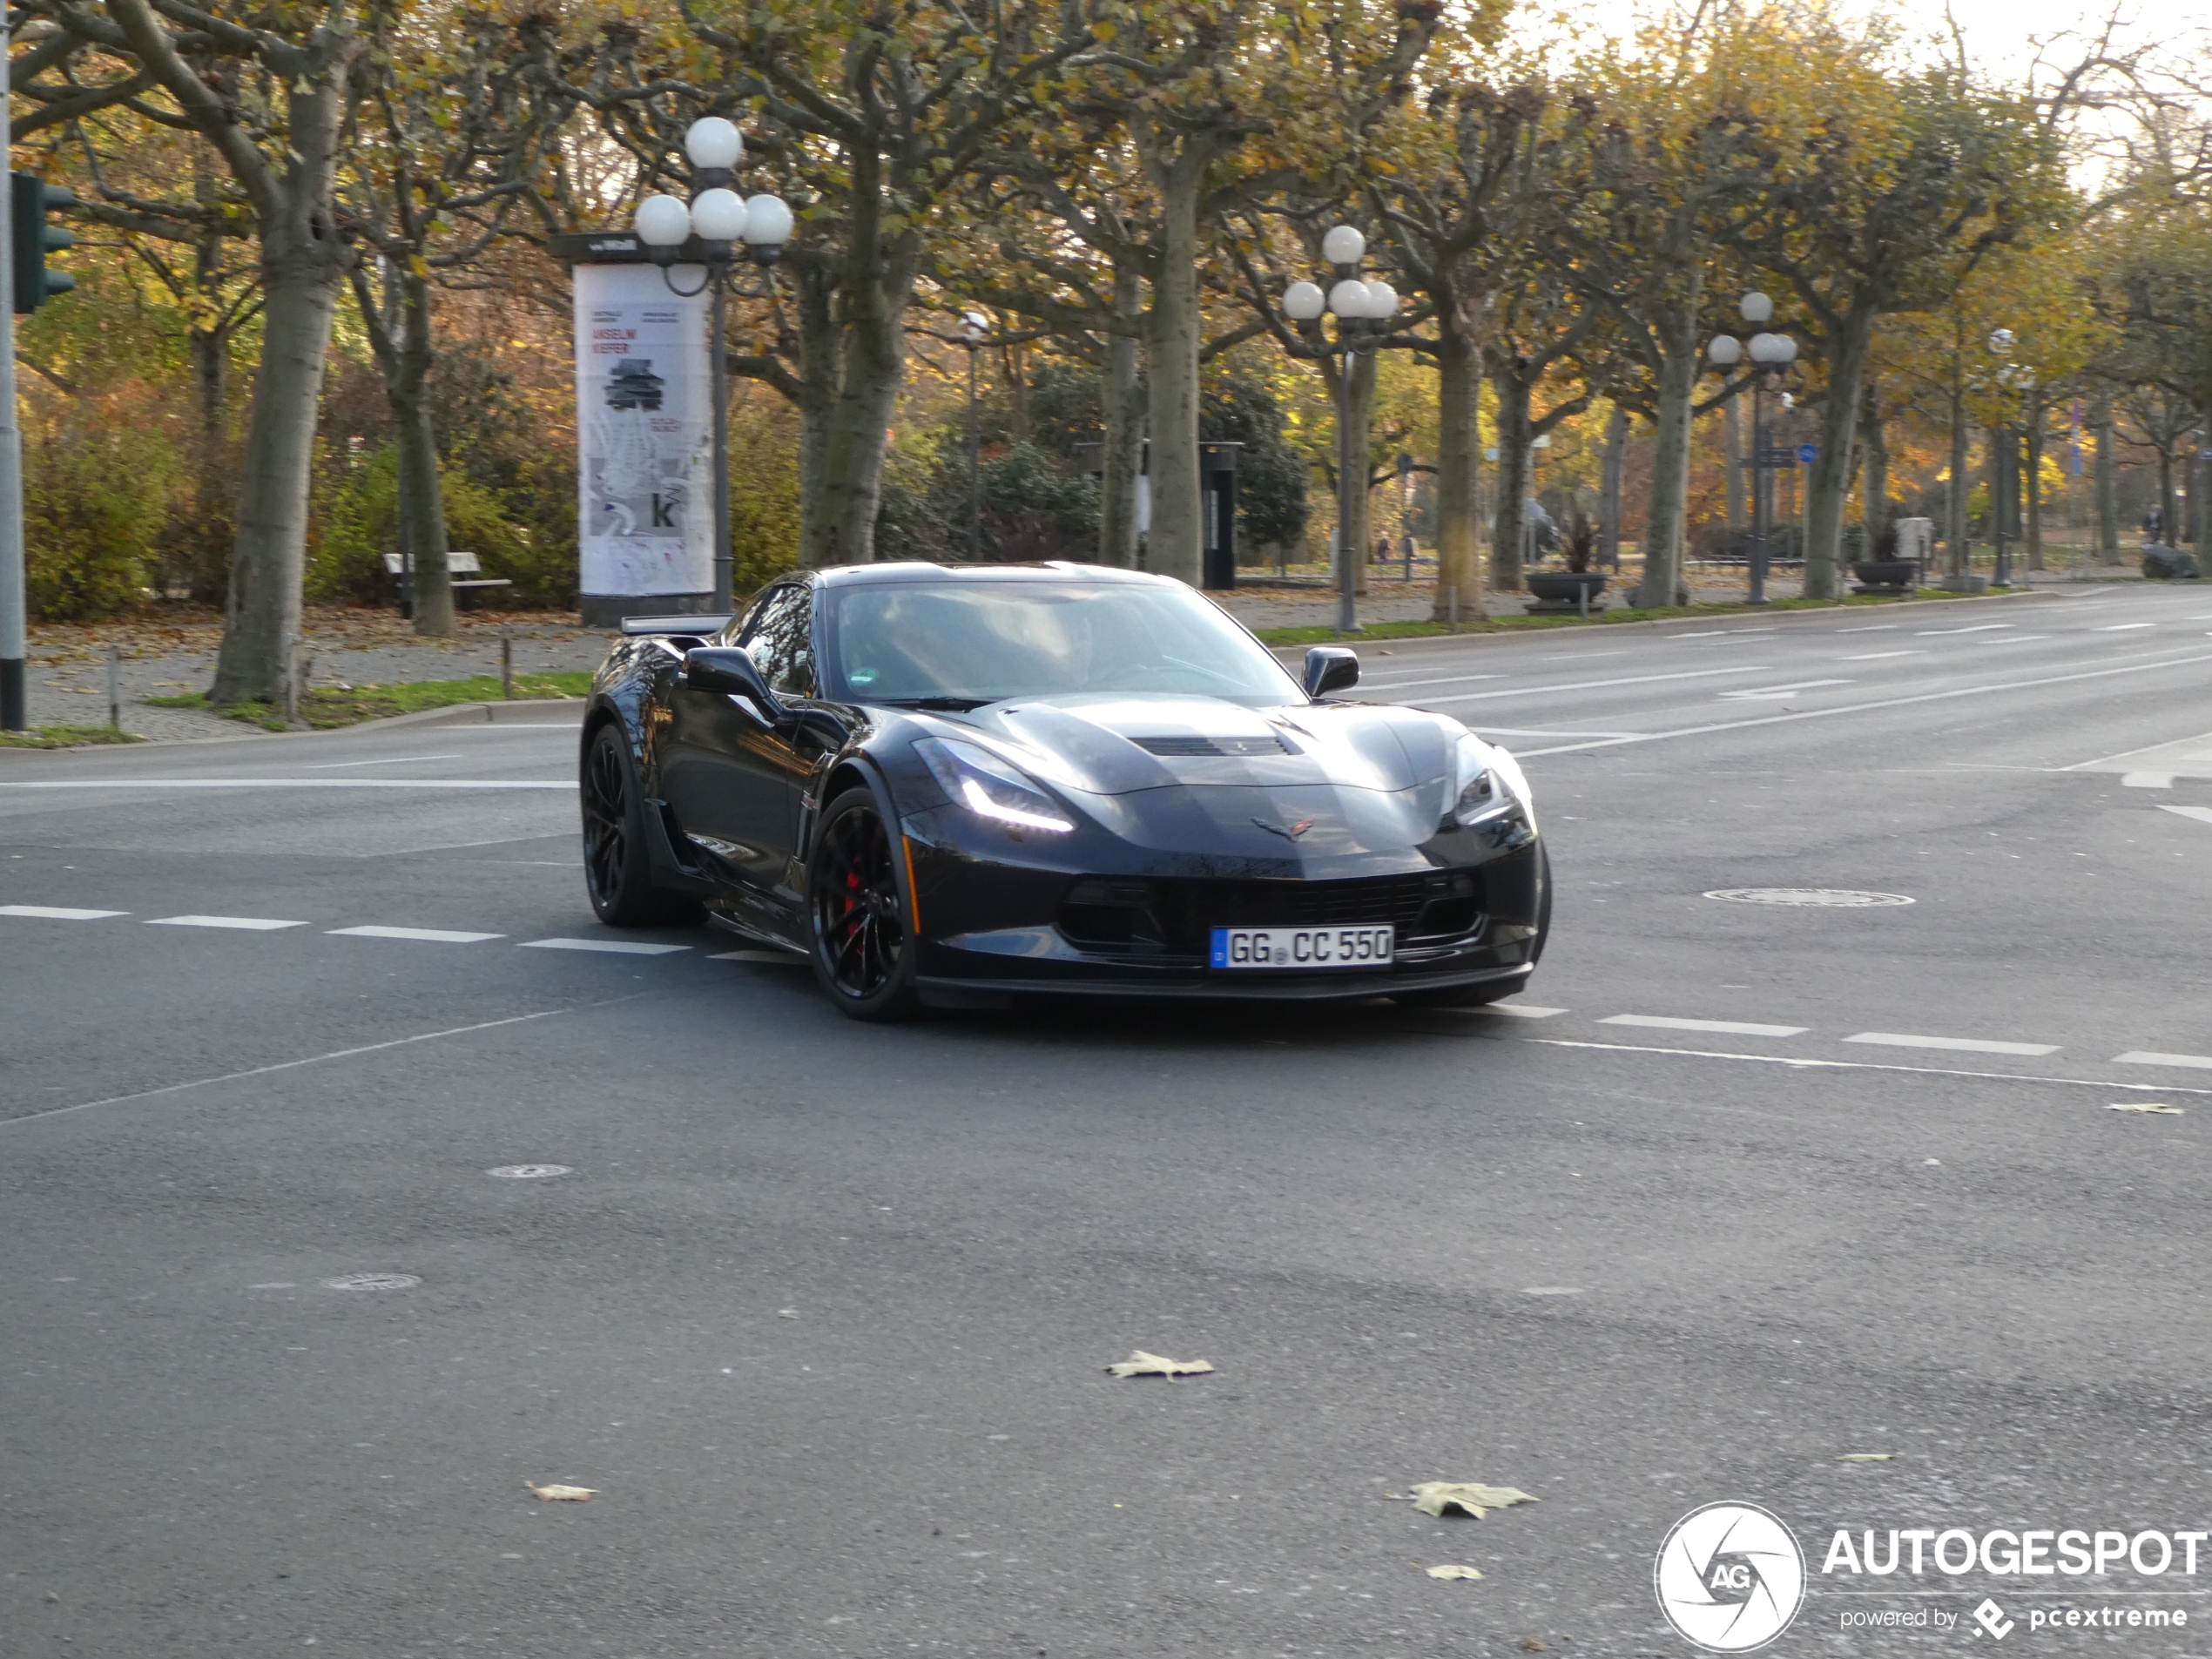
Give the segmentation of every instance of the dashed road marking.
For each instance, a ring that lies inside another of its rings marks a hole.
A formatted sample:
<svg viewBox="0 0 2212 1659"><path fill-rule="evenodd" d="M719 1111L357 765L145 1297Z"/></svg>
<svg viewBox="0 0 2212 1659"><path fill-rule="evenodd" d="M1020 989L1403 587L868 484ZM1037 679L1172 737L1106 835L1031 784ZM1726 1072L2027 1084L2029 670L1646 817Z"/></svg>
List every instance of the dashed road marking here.
<svg viewBox="0 0 2212 1659"><path fill-rule="evenodd" d="M333 936L349 936L458 944L479 942L505 937L501 934L366 925L327 931Z"/></svg>
<svg viewBox="0 0 2212 1659"><path fill-rule="evenodd" d="M1990 623L1956 628L1921 631L1917 631L1917 637L1955 636L2010 629L2013 624L1997 623Z"/></svg>
<svg viewBox="0 0 2212 1659"><path fill-rule="evenodd" d="M128 914L124 911L27 905L0 906L0 914L29 918L81 921L105 919Z"/></svg>
<svg viewBox="0 0 2212 1659"><path fill-rule="evenodd" d="M1924 649L1910 648L1878 652L1845 656L1838 660L1849 662L1858 662L1881 660L1919 654L1928 654Z"/></svg>
<svg viewBox="0 0 2212 1659"><path fill-rule="evenodd" d="M1527 1019L1541 1019L1552 1017L1567 1013L1568 1009L1507 1002L1497 1002L1468 1008L1465 1012L1484 1015L1493 1015Z"/></svg>
<svg viewBox="0 0 2212 1659"><path fill-rule="evenodd" d="M1846 1042L1906 1048L2026 1055L2040 1055L2057 1052L2060 1045L2041 1044L1878 1032L1864 1032L1842 1039Z"/></svg>
<svg viewBox="0 0 2212 1659"><path fill-rule="evenodd" d="M1701 1059L1729 1062L1777 1066L1800 1070L1855 1070L1957 1077L2013 1083L2054 1084L2103 1090L2123 1089L2212 1096L2212 1088L2197 1088L2168 1083L2136 1083L2020 1073L1995 1073L1894 1063L1840 1061L1791 1055L1761 1055L1531 1036L1517 1040L1543 1046Z"/></svg>
<svg viewBox="0 0 2212 1659"><path fill-rule="evenodd" d="M267 932L308 926L305 921L261 918L194 914L185 914L165 918L149 920L145 925L151 925Z"/></svg>
<svg viewBox="0 0 2212 1659"><path fill-rule="evenodd" d="M569 938L556 937L525 942L518 948L629 954L654 955L687 951L692 948L685 945L630 941Z"/></svg>
<svg viewBox="0 0 2212 1659"><path fill-rule="evenodd" d="M1767 665L1740 665L1736 667L1622 678L1584 682L1543 685L1426 699L1429 704L1445 704L1549 694L1566 691L1725 676L1774 671Z"/></svg>
<svg viewBox="0 0 2212 1659"><path fill-rule="evenodd" d="M2212 1055L2174 1054L2148 1051L2131 1051L2115 1056L2114 1063L2122 1063L2212 1069Z"/></svg>
<svg viewBox="0 0 2212 1659"><path fill-rule="evenodd" d="M2166 803L2159 803L2161 810L2207 823L2212 823L2212 808L2192 806L2181 806Z"/></svg>
<svg viewBox="0 0 2212 1659"><path fill-rule="evenodd" d="M1813 690L1856 684L1851 679L1828 678L1760 688L1749 688L1726 691L1716 694L1724 698L1747 700L1784 698Z"/></svg>
<svg viewBox="0 0 2212 1659"><path fill-rule="evenodd" d="M377 759L332 763L321 763L308 766L307 770L346 769L361 766L424 763L463 758L458 754L435 754Z"/></svg>
<svg viewBox="0 0 2212 1659"><path fill-rule="evenodd" d="M2101 625L2091 630L2091 631L2128 631L2155 627L2157 624L2146 622L2136 622L2125 624Z"/></svg>
<svg viewBox="0 0 2212 1659"><path fill-rule="evenodd" d="M2121 778L2121 786L2128 788L2168 789L2174 786L2175 773L2168 772L2140 771L2125 772Z"/></svg>
<svg viewBox="0 0 2212 1659"><path fill-rule="evenodd" d="M1635 1015L1618 1015L1600 1019L1597 1023L1737 1035L1784 1037L1802 1035L1810 1028L1800 1026Z"/></svg>

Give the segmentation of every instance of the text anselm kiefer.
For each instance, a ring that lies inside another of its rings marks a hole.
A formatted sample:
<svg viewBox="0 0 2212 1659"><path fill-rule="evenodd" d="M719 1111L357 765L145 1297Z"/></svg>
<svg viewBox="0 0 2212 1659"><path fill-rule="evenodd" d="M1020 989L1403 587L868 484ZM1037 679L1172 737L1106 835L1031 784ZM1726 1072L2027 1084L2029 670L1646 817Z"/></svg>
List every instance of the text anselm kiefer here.
<svg viewBox="0 0 2212 1659"><path fill-rule="evenodd" d="M1929 1572L1956 1577L1979 1571L2000 1576L2106 1575L2127 1570L2147 1576L2197 1575L2199 1545L2212 1538L2212 1533L2145 1531L2131 1534L2115 1531L1995 1529L1978 1534L1963 1528L1834 1532L1822 1569L1824 1575L1920 1575Z"/></svg>

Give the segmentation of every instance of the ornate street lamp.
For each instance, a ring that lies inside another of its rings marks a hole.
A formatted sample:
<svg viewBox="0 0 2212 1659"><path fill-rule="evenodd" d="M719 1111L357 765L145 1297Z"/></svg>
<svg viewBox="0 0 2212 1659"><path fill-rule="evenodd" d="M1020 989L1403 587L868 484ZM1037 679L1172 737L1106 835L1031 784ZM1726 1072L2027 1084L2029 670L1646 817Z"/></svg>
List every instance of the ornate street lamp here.
<svg viewBox="0 0 2212 1659"><path fill-rule="evenodd" d="M1303 280L1291 283L1283 295L1283 311L1293 322L1316 325L1325 312L1337 319L1335 347L1341 356L1338 388L1339 495L1338 526L1333 553L1339 601L1339 632L1359 632L1356 599L1357 562L1365 553L1352 543L1356 506L1366 487L1368 434L1352 429L1352 380L1355 354L1386 332L1400 302L1396 290L1387 282L1362 280L1358 274L1366 247L1365 237L1356 227L1340 225L1331 229L1323 239L1323 257L1332 265L1335 280L1325 293L1317 283Z"/></svg>
<svg viewBox="0 0 2212 1659"><path fill-rule="evenodd" d="M1766 605L1765 584L1769 569L1771 507L1771 476L1763 398L1769 379L1775 378L1797 357L1797 345L1790 335L1765 329L1774 313L1770 297L1756 291L1745 293L1739 301L1739 315L1757 331L1746 341L1733 334L1717 334L1708 346L1708 361L1724 373L1737 367L1748 357L1754 368L1753 475L1754 522L1753 543L1749 563L1749 604Z"/></svg>
<svg viewBox="0 0 2212 1659"><path fill-rule="evenodd" d="M685 135L685 150L693 169L694 193L690 200L665 192L646 198L637 206L632 225L671 291L687 298L711 289L710 337L712 432L713 609L725 613L734 609L730 521L725 294L759 298L772 292L772 268L793 230L793 217L788 206L774 194L758 194L747 200L729 186L744 152L741 136L732 122L712 115L693 122ZM738 287L732 273L739 243L760 273L757 286ZM699 287L678 288L672 270L680 263L703 263L707 275ZM691 260L683 258L695 239L698 247Z"/></svg>

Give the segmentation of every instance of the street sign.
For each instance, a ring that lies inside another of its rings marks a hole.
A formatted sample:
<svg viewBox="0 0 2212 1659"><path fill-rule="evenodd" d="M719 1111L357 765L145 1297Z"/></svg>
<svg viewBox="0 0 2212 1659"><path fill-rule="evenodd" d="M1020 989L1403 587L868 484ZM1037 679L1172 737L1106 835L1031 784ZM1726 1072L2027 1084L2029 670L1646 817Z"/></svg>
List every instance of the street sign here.
<svg viewBox="0 0 2212 1659"><path fill-rule="evenodd" d="M1777 469L1794 467L1798 464L1799 451L1786 446L1770 446L1759 452L1757 461L1757 466L1766 469Z"/></svg>
<svg viewBox="0 0 2212 1659"><path fill-rule="evenodd" d="M1797 458L1799 462L1809 465L1817 460L1818 453L1817 445L1807 443L1799 446L1797 450Z"/></svg>

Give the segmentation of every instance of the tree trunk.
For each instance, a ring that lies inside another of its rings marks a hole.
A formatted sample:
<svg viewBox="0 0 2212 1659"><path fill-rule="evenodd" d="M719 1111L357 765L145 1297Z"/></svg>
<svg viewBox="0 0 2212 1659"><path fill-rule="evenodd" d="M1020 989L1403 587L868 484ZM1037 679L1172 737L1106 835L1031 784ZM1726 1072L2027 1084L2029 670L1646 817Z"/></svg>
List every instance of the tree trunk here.
<svg viewBox="0 0 2212 1659"><path fill-rule="evenodd" d="M398 381L389 389L398 429L399 466L407 485L401 496L407 519L405 532L409 548L415 628L418 636L451 637L455 627L438 455L433 415L423 389L435 361L428 281L409 271L400 278L402 310Z"/></svg>
<svg viewBox="0 0 2212 1659"><path fill-rule="evenodd" d="M1968 430L1963 389L1956 367L1951 395L1949 469L1946 500L1945 572L1951 577L1962 577L1970 567L1967 540L1968 458Z"/></svg>
<svg viewBox="0 0 2212 1659"><path fill-rule="evenodd" d="M1373 531L1371 442L1370 437L1378 379L1377 354L1371 351L1353 354L1350 388L1350 428L1344 448L1350 470L1346 498L1352 513L1346 544L1353 550L1354 595L1365 597L1368 590Z"/></svg>
<svg viewBox="0 0 2212 1659"><path fill-rule="evenodd" d="M1150 516L1147 569L1197 587L1202 580L1202 509L1199 462L1199 359L1202 311L1199 295L1198 199L1204 171L1200 154L1189 151L1156 171L1161 217L1148 333Z"/></svg>
<svg viewBox="0 0 2212 1659"><path fill-rule="evenodd" d="M799 458L801 564L814 569L827 562L820 556L828 538L821 504L831 411L834 405L842 362L834 314L833 285L826 273L817 268L801 267L795 273L795 308L799 320L799 363L796 401L799 417Z"/></svg>
<svg viewBox="0 0 2212 1659"><path fill-rule="evenodd" d="M1663 320L1652 484L1643 550L1643 577L1633 601L1640 608L1656 608L1686 602L1683 578L1688 466L1692 401L1699 364L1696 304L1693 300Z"/></svg>
<svg viewBox="0 0 2212 1659"><path fill-rule="evenodd" d="M282 701L301 625L303 566L318 405L342 266L342 251L318 213L313 224L263 226L264 338L254 386L222 642L211 696L213 702Z"/></svg>
<svg viewBox="0 0 2212 1659"><path fill-rule="evenodd" d="M874 533L887 435L903 378L905 345L902 319L909 284L900 284L895 304L886 303L868 314L847 320L840 341L840 370L835 395L829 401L820 444L819 537L809 564L833 565L870 563L874 559Z"/></svg>
<svg viewBox="0 0 2212 1659"><path fill-rule="evenodd" d="M2121 563L2119 522L2116 498L2115 438L2110 398L2100 397L2092 408L2092 428L2094 437L2094 489L2099 563L2113 564Z"/></svg>
<svg viewBox="0 0 2212 1659"><path fill-rule="evenodd" d="M1493 376L1496 395L1495 426L1499 456L1495 478L1496 505L1490 563L1491 583L1501 592L1520 592L1524 585L1531 437L1528 408L1529 388L1525 380L1508 372Z"/></svg>
<svg viewBox="0 0 2212 1659"><path fill-rule="evenodd" d="M1621 564L1622 514L1629 422L1627 413L1615 404L1608 420L1602 475L1602 520L1599 555L1607 566L1617 575ZM1735 479L1738 448L1735 402L1732 398L1726 406L1728 413L1730 476ZM1732 484L1731 528L1740 515L1740 484Z"/></svg>
<svg viewBox="0 0 2212 1659"><path fill-rule="evenodd" d="M1487 616L1479 543L1478 458L1480 452L1479 411L1480 367L1478 347L1464 332L1440 327L1438 390L1439 431L1437 488L1438 575L1432 620L1450 621L1454 591L1460 617L1477 620Z"/></svg>
<svg viewBox="0 0 2212 1659"><path fill-rule="evenodd" d="M1137 484L1142 452L1144 388L1140 373L1140 342L1135 331L1140 325L1141 280L1135 271L1116 270L1112 304L1116 316L1131 332L1109 334L1102 424L1104 435L1102 459L1101 563L1115 568L1133 568L1136 563L1137 536Z"/></svg>
<svg viewBox="0 0 2212 1659"><path fill-rule="evenodd" d="M1744 520L1744 499L1741 415L1738 398L1730 395L1723 405L1726 472L1726 508L1728 529L1732 532L1742 529Z"/></svg>
<svg viewBox="0 0 2212 1659"><path fill-rule="evenodd" d="M1867 559L1879 558L1881 538L1891 519L1888 498L1889 454L1877 384L1870 380L1864 389L1859 418L1859 444L1864 455L1861 508Z"/></svg>
<svg viewBox="0 0 2212 1659"><path fill-rule="evenodd" d="M1833 599L1840 590L1841 543L1862 388L1876 316L1871 301L1863 301L1854 306L1829 344L1828 398L1823 408L1817 451L1807 482L1804 523L1804 597Z"/></svg>

